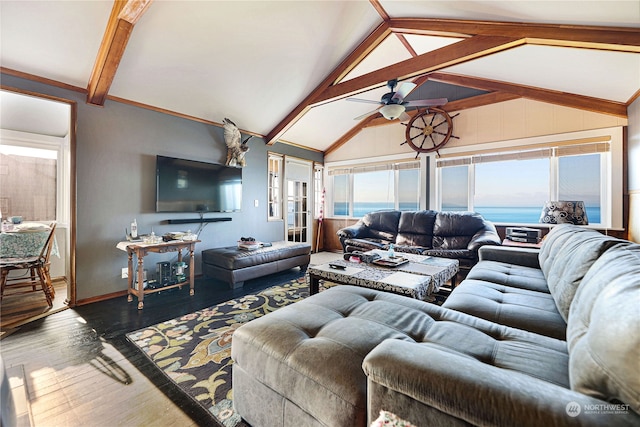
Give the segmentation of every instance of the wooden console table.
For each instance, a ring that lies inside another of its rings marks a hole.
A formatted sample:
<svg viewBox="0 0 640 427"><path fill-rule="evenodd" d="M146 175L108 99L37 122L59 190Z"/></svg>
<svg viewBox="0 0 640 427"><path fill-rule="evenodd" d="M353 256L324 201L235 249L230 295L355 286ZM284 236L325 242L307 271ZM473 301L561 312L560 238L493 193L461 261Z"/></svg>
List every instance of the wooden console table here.
<svg viewBox="0 0 640 427"><path fill-rule="evenodd" d="M128 302L133 301L133 295L138 296L138 309L142 309L144 305L144 295L177 287L181 287L189 284L190 288L190 295L194 296L194 255L195 245L201 240L189 241L176 240L172 241L153 244L149 243L135 242L120 242L116 248L126 251L128 255ZM150 253L155 253L178 252L178 262L182 262L182 249L188 249L190 258L189 263L189 279L186 281L169 285L155 289L144 289L144 257ZM137 259L137 265L136 272L138 289L135 289L133 278L133 256L135 255Z"/></svg>

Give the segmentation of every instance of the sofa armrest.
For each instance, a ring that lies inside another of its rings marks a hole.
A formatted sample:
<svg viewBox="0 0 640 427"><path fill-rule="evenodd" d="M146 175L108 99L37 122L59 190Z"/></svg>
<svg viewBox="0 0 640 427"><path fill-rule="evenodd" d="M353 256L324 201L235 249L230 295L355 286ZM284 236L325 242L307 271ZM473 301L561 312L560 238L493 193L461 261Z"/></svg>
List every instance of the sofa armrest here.
<svg viewBox="0 0 640 427"><path fill-rule="evenodd" d="M347 252L347 247L346 240L351 239L363 238L367 237L368 233L368 227L361 222L357 222L357 223L351 226L340 229L336 232L338 236L344 252Z"/></svg>
<svg viewBox="0 0 640 427"><path fill-rule="evenodd" d="M613 414L587 409L602 407L606 402L513 370L500 368L431 344L388 339L382 342L367 355L363 363L363 368L369 383L369 416L380 411L379 404L402 418L411 420L420 411L448 419L453 426L453 420L462 420L473 425L496 426L600 426L625 426L638 425L640 417L627 406L619 413ZM407 399L416 404L411 404L412 413L405 413ZM580 414L571 411L579 407Z"/></svg>
<svg viewBox="0 0 640 427"><path fill-rule="evenodd" d="M477 251L484 245L492 245L497 246L501 245L501 240L497 232L487 229L482 229L473 236L468 244L467 249Z"/></svg>
<svg viewBox="0 0 640 427"><path fill-rule="evenodd" d="M337 231L337 235L338 235L340 239L347 239L360 238L367 237L367 232L368 228L363 224L357 223L351 226L343 228Z"/></svg>
<svg viewBox="0 0 640 427"><path fill-rule="evenodd" d="M482 246L478 252L480 261L494 261L539 269L540 267L538 256L540 250L532 248L522 248L498 246Z"/></svg>

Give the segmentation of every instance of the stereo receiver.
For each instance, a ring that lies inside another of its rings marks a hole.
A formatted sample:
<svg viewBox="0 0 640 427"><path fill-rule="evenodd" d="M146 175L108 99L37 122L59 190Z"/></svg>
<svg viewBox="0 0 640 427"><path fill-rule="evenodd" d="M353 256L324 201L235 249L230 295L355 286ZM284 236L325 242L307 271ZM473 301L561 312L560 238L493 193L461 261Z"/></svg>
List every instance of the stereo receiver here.
<svg viewBox="0 0 640 427"><path fill-rule="evenodd" d="M537 229L521 227L506 227L506 238L513 241L517 242L534 243L538 243L541 239L541 230Z"/></svg>

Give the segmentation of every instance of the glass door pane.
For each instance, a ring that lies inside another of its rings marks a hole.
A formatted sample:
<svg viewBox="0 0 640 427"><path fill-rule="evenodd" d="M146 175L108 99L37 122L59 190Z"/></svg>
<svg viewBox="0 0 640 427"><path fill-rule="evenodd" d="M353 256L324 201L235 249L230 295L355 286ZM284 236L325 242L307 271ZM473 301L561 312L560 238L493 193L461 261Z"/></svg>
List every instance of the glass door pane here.
<svg viewBox="0 0 640 427"><path fill-rule="evenodd" d="M308 201L308 183L303 181L287 180L287 240L294 242L308 242L308 218L309 214Z"/></svg>

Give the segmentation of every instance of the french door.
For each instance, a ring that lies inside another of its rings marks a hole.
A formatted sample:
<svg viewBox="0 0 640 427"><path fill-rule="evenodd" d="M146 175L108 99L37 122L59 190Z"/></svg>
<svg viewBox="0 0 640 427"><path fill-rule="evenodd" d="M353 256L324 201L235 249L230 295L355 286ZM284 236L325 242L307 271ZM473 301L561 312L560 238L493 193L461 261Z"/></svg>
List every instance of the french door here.
<svg viewBox="0 0 640 427"><path fill-rule="evenodd" d="M293 242L302 242L306 243L311 240L312 226L311 214L312 210L312 201L311 194L312 162L307 161L300 159L286 158L285 163L285 178L286 182L285 189L286 193L285 197L286 203L286 219L285 240Z"/></svg>

